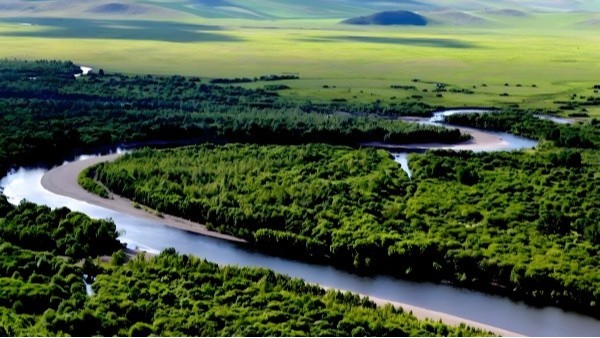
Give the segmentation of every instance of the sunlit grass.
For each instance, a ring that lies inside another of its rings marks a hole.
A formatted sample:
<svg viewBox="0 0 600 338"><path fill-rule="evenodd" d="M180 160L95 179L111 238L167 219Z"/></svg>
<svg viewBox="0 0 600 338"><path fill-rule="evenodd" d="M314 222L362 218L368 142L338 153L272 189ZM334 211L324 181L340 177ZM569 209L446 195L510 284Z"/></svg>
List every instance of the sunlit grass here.
<svg viewBox="0 0 600 338"><path fill-rule="evenodd" d="M335 20L295 20L259 21L236 19L187 19L184 25L166 21L154 21L151 30L139 31L149 26L149 22L128 22L132 29L115 30L105 21L90 27L84 19L36 23L36 19L0 19L0 57L34 59L69 59L79 63L127 73L183 74L210 77L250 77L275 73L299 73L303 80L289 82L291 89L285 93L317 100L336 98L361 101L392 101L420 95L425 101L446 106L493 106L518 105L523 107L556 108L555 100L567 100L571 94L594 95L590 88L600 80L600 36L592 30L578 30L563 28L582 19L582 14L563 14L564 24L548 29L550 23L560 18L557 13L523 20L507 18L503 26L487 28L434 26L422 27L362 27L341 25ZM414 77L426 82L442 82L451 84L452 88L473 90L474 94L442 93L441 97L430 91L435 87L430 83L410 83ZM419 89L414 91L395 90L389 87L393 84L414 84ZM19 23L34 23L30 27ZM86 35L86 29L95 31Z"/></svg>

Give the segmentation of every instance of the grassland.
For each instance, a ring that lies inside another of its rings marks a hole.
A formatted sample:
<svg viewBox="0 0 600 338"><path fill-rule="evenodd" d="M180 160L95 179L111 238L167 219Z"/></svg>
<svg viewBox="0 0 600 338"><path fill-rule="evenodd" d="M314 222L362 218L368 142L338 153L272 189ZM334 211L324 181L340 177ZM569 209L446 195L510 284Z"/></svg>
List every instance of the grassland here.
<svg viewBox="0 0 600 338"><path fill-rule="evenodd" d="M291 15L290 3L287 12L274 7L267 17L278 15L278 19L223 18L224 13L204 16L192 15L193 10L177 2L169 3L169 9L180 11L180 17L165 16L161 19L133 16L128 19L97 14L91 18L66 17L0 17L0 57L28 59L67 59L98 68L128 73L179 74L209 77L237 77L289 72L300 74L301 80L287 83L291 88L286 94L317 101L341 98L351 101L392 101L416 96L429 103L446 106L501 106L518 105L522 107L558 110L557 100L569 100L573 94L586 97L596 95L591 88L600 81L600 38L595 29L596 13L527 13L522 17L500 14L496 12L475 12L471 13L486 20L483 24L458 22L465 17L447 11L430 14L438 20L426 27L366 27L339 24L340 18L285 19ZM432 92L438 82L446 83L455 91L468 90L474 93ZM415 85L415 90L391 89L390 85ZM359 11L353 9L339 14L330 7L330 16L351 14ZM600 116L600 109L591 107L587 113L592 116ZM248 6L263 7L249 2ZM412 83L415 78L422 81Z"/></svg>

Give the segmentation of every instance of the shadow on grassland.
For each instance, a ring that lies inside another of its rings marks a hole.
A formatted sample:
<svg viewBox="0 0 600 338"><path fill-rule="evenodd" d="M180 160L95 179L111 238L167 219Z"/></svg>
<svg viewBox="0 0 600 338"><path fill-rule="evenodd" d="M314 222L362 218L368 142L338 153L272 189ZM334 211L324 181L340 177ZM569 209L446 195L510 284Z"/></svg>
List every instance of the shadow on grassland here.
<svg viewBox="0 0 600 338"><path fill-rule="evenodd" d="M454 39L432 38L415 38L393 37L358 36L340 36L338 37L329 37L315 38L297 39L301 41L312 42L330 42L343 41L368 43L387 44L393 44L408 45L432 47L443 48L455 48L459 49L470 48L474 48L477 46L472 43Z"/></svg>
<svg viewBox="0 0 600 338"><path fill-rule="evenodd" d="M133 20L103 20L60 18L0 18L0 22L33 25L24 27L23 30L6 32L0 32L0 36L53 38L102 39L137 40L148 40L170 42L233 42L243 40L223 33L217 33L223 29L218 26L200 25L163 21Z"/></svg>

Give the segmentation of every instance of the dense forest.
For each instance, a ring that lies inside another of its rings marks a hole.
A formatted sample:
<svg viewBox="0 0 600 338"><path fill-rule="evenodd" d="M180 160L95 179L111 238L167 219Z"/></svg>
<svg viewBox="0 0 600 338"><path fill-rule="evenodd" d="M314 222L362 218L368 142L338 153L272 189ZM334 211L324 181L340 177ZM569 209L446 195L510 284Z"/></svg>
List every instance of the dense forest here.
<svg viewBox="0 0 600 338"><path fill-rule="evenodd" d="M439 323L421 320L392 306L378 307L368 299L347 293L328 291L263 269L224 267L168 250L153 258L140 255L128 262L116 237L115 226L113 222L92 220L86 216L63 208L55 210L25 202L13 207L2 197L0 203L0 336L146 336L150 335L171 336L305 336L362 336L366 335L395 336L481 335L485 333L464 326L452 327ZM88 295L84 281L93 282L93 293ZM113 254L109 261L95 257Z"/></svg>
<svg viewBox="0 0 600 338"><path fill-rule="evenodd" d="M385 150L357 149L358 144L368 141L403 143L431 141L451 143L466 139L458 131L397 121L399 115L429 116L435 107L410 101L385 105L378 102L356 105L345 102L316 103L285 98L276 91L287 88L274 77L256 78L266 83L262 89L249 89L182 76L132 76L101 71L76 78L79 68L70 62L41 61L29 62L2 60L0 70L0 173L16 165L48 164L91 149L164 142L207 143L201 146L159 151L146 149L88 170L79 180L85 187L105 195L96 178L112 190L159 210L206 223L210 228L246 238L254 247L274 254L331 264L364 274L384 273L408 279L440 281L501 294L541 305L551 304L600 317L600 204L599 200L600 124L596 121L564 127L525 112L449 116L450 123L511 132L543 141L536 151L491 154L441 151L410 155L412 180L405 175ZM113 222L91 220L87 216L64 209L52 210L25 202L13 207L0 195L0 335L478 335L473 330L420 321L391 307L375 309L369 300L322 290L265 270L221 267L169 250L154 258L138 257L126 264ZM94 282L94 295L87 297L83 277Z"/></svg>
<svg viewBox="0 0 600 338"><path fill-rule="evenodd" d="M147 149L123 156L115 162L101 164L93 168L95 177L112 190L158 210L204 223L214 229L248 239L259 249L296 258L334 264L361 273L384 273L409 279L444 280L472 288L506 294L538 304L552 304L600 316L597 303L600 295L600 179L596 173L596 164L585 162L578 150L551 148L535 152L485 153L442 151L411 155L411 165L414 175L410 181L386 151L371 149L355 149L316 144L303 146L267 146L230 144L223 146L210 145L164 150Z"/></svg>
<svg viewBox="0 0 600 338"><path fill-rule="evenodd" d="M388 107L378 103L359 105L340 103L318 104L304 101L295 101L282 97L275 91L208 84L195 77L132 76L100 72L77 78L73 75L81 71L70 62L43 61L31 62L0 60L0 140L0 169L3 173L7 166L61 161L68 155L97 147L113 147L123 143L133 143L157 141L176 141L192 143L202 141L294 144L316 142L351 145L369 141L387 141L397 143L413 143L428 140L449 143L468 138L456 130L411 124L394 119L398 114L428 114L432 108L424 104L406 101ZM271 76L257 79L271 83L279 78Z"/></svg>

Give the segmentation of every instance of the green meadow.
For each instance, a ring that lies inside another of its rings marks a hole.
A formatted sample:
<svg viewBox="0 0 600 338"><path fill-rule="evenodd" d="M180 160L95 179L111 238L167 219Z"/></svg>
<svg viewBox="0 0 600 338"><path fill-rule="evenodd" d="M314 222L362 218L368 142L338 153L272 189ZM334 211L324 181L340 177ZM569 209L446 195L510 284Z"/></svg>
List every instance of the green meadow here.
<svg viewBox="0 0 600 338"><path fill-rule="evenodd" d="M597 14L592 12L483 11L427 11L432 24L425 26L359 26L339 24L342 19L369 11L357 5L343 7L326 0L320 12L302 11L303 17L297 17L299 7L290 1L251 1L233 6L231 1L200 1L204 6L192 7L185 1L155 2L130 2L128 8L103 7L99 10L47 15L36 13L24 13L30 15L0 17L0 57L26 59L66 59L92 67L133 74L179 74L206 77L252 77L266 74L299 73L301 80L283 82L292 88L284 94L316 101L338 99L361 102L384 101L411 99L448 107L473 106L515 106L548 110L566 115L580 110L563 111L555 101L569 101L574 93L579 101L595 95L592 87L600 81L600 39ZM138 16L134 5L151 5L155 11ZM437 83L446 83L449 90L443 93L433 92ZM588 116L600 116L599 107L586 107ZM392 85L415 86L410 90L390 88Z"/></svg>

